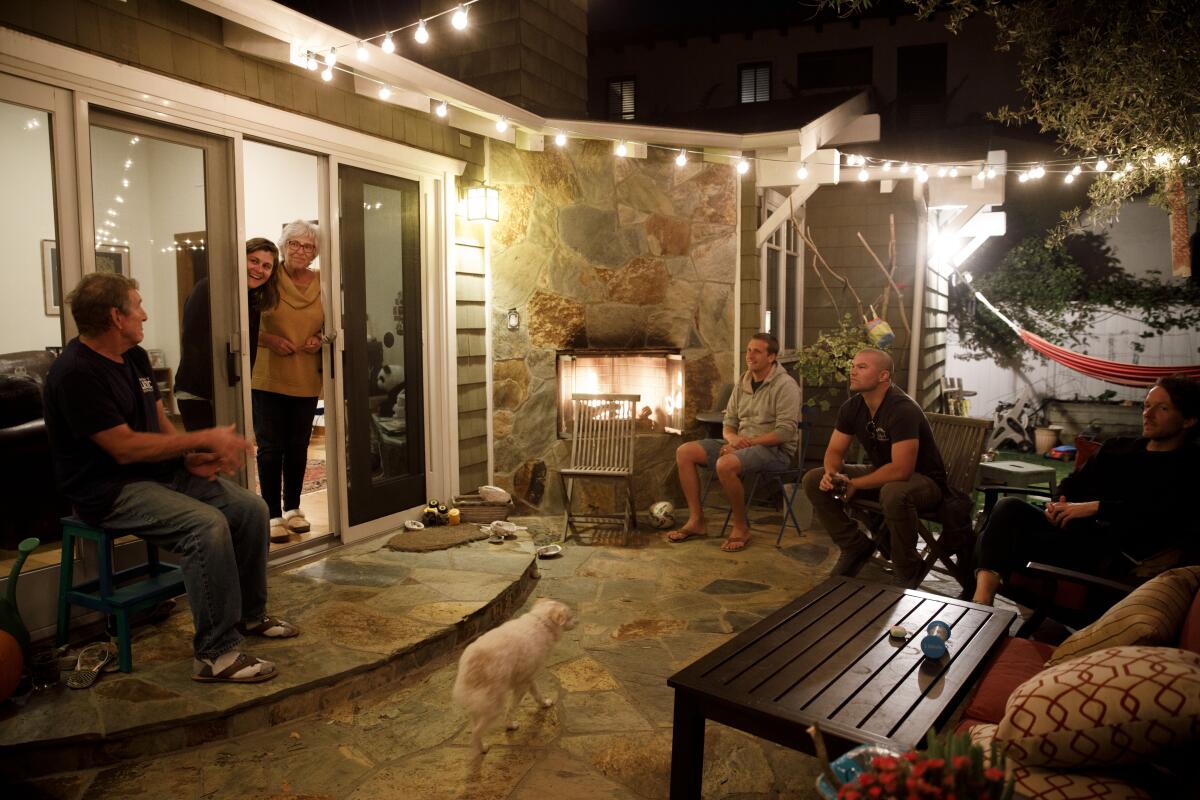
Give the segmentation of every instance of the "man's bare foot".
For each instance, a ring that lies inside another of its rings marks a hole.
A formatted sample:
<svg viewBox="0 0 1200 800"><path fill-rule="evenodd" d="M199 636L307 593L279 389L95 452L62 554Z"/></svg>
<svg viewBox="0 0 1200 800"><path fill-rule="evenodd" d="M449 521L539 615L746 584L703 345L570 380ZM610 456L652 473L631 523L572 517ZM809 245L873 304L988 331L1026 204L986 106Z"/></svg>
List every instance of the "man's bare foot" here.
<svg viewBox="0 0 1200 800"><path fill-rule="evenodd" d="M679 528L668 533L666 537L670 542L677 543L683 542L693 537L702 537L707 535L706 523L702 520L695 522L689 519L688 522Z"/></svg>
<svg viewBox="0 0 1200 800"><path fill-rule="evenodd" d="M742 530L734 529L731 534L721 546L721 549L726 552L737 552L746 548L750 540L751 536L749 529Z"/></svg>

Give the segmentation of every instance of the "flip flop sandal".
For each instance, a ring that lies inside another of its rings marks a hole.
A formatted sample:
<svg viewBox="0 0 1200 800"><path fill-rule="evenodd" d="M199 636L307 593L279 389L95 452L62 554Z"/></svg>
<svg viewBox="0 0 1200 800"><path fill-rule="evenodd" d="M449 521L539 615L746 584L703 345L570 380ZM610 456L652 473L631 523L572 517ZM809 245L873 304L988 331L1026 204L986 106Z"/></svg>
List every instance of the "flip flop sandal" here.
<svg viewBox="0 0 1200 800"><path fill-rule="evenodd" d="M257 683L271 679L277 675L274 664L258 659L243 652L239 652L233 662L218 672L213 673L214 665L204 661L199 661L200 669L191 676L194 681L203 682ZM259 667L258 671L249 671L254 667ZM238 674L243 672L247 673L239 677Z"/></svg>
<svg viewBox="0 0 1200 800"><path fill-rule="evenodd" d="M270 639L280 639L296 637L299 633L298 628L290 623L268 615L253 624L240 623L238 629L243 635L264 637Z"/></svg>
<svg viewBox="0 0 1200 800"><path fill-rule="evenodd" d="M111 651L107 642L87 646L80 652L76 662L76 669L67 678L65 682L68 687L74 689L82 689L91 687L96 681L102 669L111 657Z"/></svg>
<svg viewBox="0 0 1200 800"><path fill-rule="evenodd" d="M742 538L736 538L730 537L722 544L720 549L725 552L732 553L739 552L745 550L750 541L750 536Z"/></svg>
<svg viewBox="0 0 1200 800"><path fill-rule="evenodd" d="M672 543L681 543L695 537L706 537L707 533L694 532L681 528L668 533L665 538Z"/></svg>

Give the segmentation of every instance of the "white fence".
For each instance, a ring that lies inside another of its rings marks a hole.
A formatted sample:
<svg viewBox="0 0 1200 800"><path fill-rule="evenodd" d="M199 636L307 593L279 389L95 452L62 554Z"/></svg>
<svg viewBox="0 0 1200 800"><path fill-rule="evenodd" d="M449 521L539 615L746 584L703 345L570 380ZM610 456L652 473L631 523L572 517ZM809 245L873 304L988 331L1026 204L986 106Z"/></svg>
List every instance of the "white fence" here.
<svg viewBox="0 0 1200 800"><path fill-rule="evenodd" d="M1023 372L1002 368L989 360L965 360L959 356L964 352L954 331L947 331L946 376L962 378L964 389L978 392L970 401L970 416L989 418L999 402L1012 401L1023 387L1031 385L1037 397L1053 397L1061 399L1086 399L1114 389L1117 399L1141 402L1145 394L1145 389L1119 386L1090 378L1040 356L1035 356ZM1176 331L1143 339L1138 335L1150 329L1140 322L1122 314L1112 313L1101 316L1084 346L1071 347L1074 351L1114 361L1152 365L1184 366L1200 363L1200 331ZM1144 351L1135 352L1134 343L1142 344Z"/></svg>

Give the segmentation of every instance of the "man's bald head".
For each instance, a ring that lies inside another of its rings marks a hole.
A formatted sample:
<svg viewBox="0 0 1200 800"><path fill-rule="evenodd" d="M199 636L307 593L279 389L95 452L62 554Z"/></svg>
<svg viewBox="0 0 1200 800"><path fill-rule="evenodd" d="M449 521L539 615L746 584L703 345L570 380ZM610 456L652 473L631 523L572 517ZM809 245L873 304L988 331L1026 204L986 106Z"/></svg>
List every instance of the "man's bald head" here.
<svg viewBox="0 0 1200 800"><path fill-rule="evenodd" d="M857 392L868 392L872 391L882 384L890 384L894 367L894 362L890 354L883 350L875 348L864 348L856 353L852 361L850 373L850 390Z"/></svg>

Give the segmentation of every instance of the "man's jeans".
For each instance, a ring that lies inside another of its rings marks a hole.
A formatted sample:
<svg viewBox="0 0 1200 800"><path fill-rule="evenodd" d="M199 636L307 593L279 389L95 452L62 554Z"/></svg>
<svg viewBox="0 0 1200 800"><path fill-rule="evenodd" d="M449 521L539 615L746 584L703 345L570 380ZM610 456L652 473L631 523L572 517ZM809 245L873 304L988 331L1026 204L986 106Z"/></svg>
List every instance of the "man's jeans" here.
<svg viewBox="0 0 1200 800"><path fill-rule="evenodd" d="M108 530L131 533L182 556L181 565L195 630L193 645L196 658L212 659L237 647L242 637L235 627L239 622L259 619L265 614L267 594L266 574L269 519L266 503L258 496L223 478L211 482L195 476L180 467L169 484L143 480L125 485L101 525Z"/></svg>
<svg viewBox="0 0 1200 800"><path fill-rule="evenodd" d="M889 534L891 558L895 571L902 576L909 576L920 568L920 559L916 551L918 532L918 512L936 509L942 501L942 493L935 481L918 473L913 473L909 480L890 482L875 490L862 490L855 493L856 498L876 500L881 504ZM823 467L808 471L802 482L806 495L813 504L814 514L821 525L839 547L844 550L852 550L867 543L859 531L858 525L848 516L845 504L833 498L832 493L819 491L819 483L825 471ZM852 478L873 472L873 468L865 465L844 465L842 473Z"/></svg>

